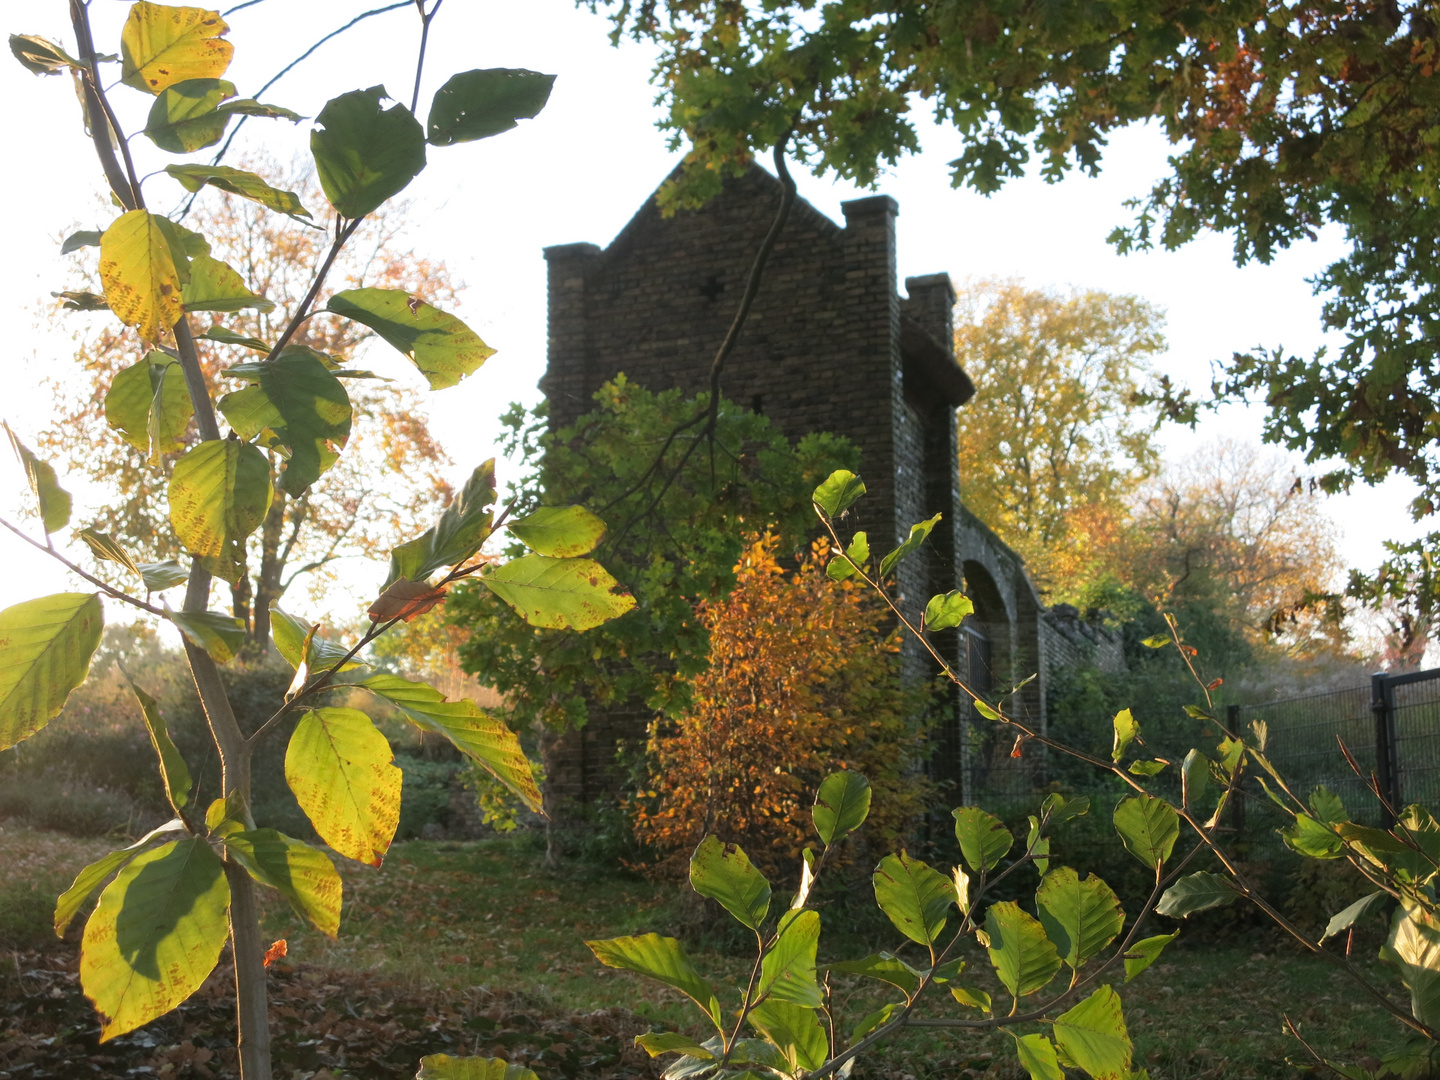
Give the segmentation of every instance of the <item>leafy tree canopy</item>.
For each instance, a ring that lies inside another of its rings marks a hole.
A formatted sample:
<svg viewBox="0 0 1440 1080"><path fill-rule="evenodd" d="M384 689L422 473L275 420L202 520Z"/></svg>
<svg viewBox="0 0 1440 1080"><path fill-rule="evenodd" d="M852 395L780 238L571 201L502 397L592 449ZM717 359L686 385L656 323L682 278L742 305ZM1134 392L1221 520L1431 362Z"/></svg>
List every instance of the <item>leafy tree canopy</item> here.
<svg viewBox="0 0 1440 1080"><path fill-rule="evenodd" d="M793 447L766 417L722 401L712 443L696 426L677 432L685 421L704 412L705 399L686 399L678 389L654 394L619 377L596 394L596 408L570 427L548 431L543 407L531 414L517 406L507 415L511 455L520 454L528 467L527 478L513 489L517 515L535 505L582 504L611 524L595 552L638 601L635 611L583 634L530 627L482 589L457 588L448 604L452 617L471 633L461 652L463 665L505 696L517 728L536 721L560 729L585 723L588 705L635 700L665 711L687 704L686 679L706 669L709 634L693 608L697 601L726 595L735 584L735 566L747 531L775 529L786 551L800 545L813 520L809 493L833 468L855 468L858 456L847 441L827 434L806 435Z"/></svg>

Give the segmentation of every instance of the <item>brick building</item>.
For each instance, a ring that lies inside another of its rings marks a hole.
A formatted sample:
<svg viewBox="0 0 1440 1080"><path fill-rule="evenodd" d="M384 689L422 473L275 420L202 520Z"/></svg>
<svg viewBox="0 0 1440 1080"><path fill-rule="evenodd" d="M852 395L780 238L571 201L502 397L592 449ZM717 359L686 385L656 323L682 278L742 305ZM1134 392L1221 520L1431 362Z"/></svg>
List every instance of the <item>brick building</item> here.
<svg viewBox="0 0 1440 1080"><path fill-rule="evenodd" d="M900 603L917 614L932 594L962 587L975 602L976 614L942 644L977 689L1000 689L1039 669L1014 704L1020 713L1044 723L1047 653L1082 653L1090 641L1072 619L1048 617L1016 554L962 506L954 414L975 392L953 353L953 287L944 273L906 279L901 297L896 272L895 200L883 195L844 203L842 227L798 199L771 256L758 297L723 372L724 397L764 413L790 439L823 430L847 437L859 448L867 494L846 519L849 530L867 529L873 550L884 550L907 535L910 525L941 511L944 517L925 546L898 568ZM592 394L619 373L654 391L678 387L691 394L706 390L711 361L730 324L756 251L772 223L781 192L777 180L754 165L704 208L664 219L650 198L605 250L587 242L548 248L549 365L540 385L548 399L552 427L567 426L592 407ZM600 715L553 747L547 757L551 789L560 798L587 802L607 788L616 740L642 735L647 718L640 709ZM942 729L932 768L961 795L985 782L993 752L969 710L957 704ZM922 673L927 659L912 648L906 662ZM995 767L1015 768L996 754Z"/></svg>

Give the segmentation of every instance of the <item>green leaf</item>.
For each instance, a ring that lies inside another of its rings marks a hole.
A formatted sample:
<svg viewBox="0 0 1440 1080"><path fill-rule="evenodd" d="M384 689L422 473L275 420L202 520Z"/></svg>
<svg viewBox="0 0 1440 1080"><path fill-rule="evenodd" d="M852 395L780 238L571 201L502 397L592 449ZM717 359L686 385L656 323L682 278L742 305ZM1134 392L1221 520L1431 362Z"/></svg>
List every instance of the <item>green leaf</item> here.
<svg viewBox="0 0 1440 1080"><path fill-rule="evenodd" d="M842 514L866 492L865 485L855 474L845 470L836 470L812 493L812 501L829 521Z"/></svg>
<svg viewBox="0 0 1440 1080"><path fill-rule="evenodd" d="M311 215L294 192L273 187L255 173L229 167L197 164L177 165L171 164L164 171L189 191L196 192L207 185L255 202L267 208L299 220L309 219Z"/></svg>
<svg viewBox="0 0 1440 1080"><path fill-rule="evenodd" d="M353 411L346 389L314 351L304 348L289 348L273 361L255 366L261 367L258 388L269 408L257 402L249 402L248 407L264 417L264 427L273 432L273 438L261 439L272 447L283 448L287 461L278 483L291 497L298 497L335 462L349 438ZM226 399L254 393L256 386L221 399L220 408L235 427L237 418L226 407ZM239 433L248 438L253 434L248 423Z"/></svg>
<svg viewBox="0 0 1440 1080"><path fill-rule="evenodd" d="M245 562L244 540L263 522L273 496L268 459L258 448L232 439L205 441L176 460L168 490L171 523L179 540L212 573L233 584L238 581Z"/></svg>
<svg viewBox="0 0 1440 1080"><path fill-rule="evenodd" d="M690 859L689 876L692 887L699 894L718 901L730 914L750 930L758 931L768 913L771 896L771 886L763 874L753 866L743 850L737 845L724 843L711 834L702 841Z"/></svg>
<svg viewBox="0 0 1440 1080"><path fill-rule="evenodd" d="M830 560L826 568L827 577L837 582L846 580L862 571L868 563L870 555L866 531L859 531L854 536L851 543L844 553L837 553Z"/></svg>
<svg viewBox="0 0 1440 1080"><path fill-rule="evenodd" d="M183 439L193 412L193 405L179 364L165 353L152 350L142 360L118 372L106 394L104 406L107 423L128 443L148 456L151 464L158 464L158 455L183 450Z"/></svg>
<svg viewBox="0 0 1440 1080"><path fill-rule="evenodd" d="M182 289L184 311L203 311L236 312L249 307L263 314L273 311L275 306L273 302L250 291L239 274L227 264L206 254L190 259L190 280Z"/></svg>
<svg viewBox="0 0 1440 1080"><path fill-rule="evenodd" d="M218 324L209 326L200 337L205 339L227 344L239 345L265 355L270 352L271 346L264 341L257 338L247 337Z"/></svg>
<svg viewBox="0 0 1440 1080"><path fill-rule="evenodd" d="M286 781L321 839L343 856L379 867L398 826L402 778L386 739L365 714L350 708L325 708L307 711L296 726L287 749L284 766Z"/></svg>
<svg viewBox="0 0 1440 1080"><path fill-rule="evenodd" d="M998 721L1002 719L1000 712L986 701L977 697L972 700L972 704L975 710L984 718L994 721Z"/></svg>
<svg viewBox="0 0 1440 1080"><path fill-rule="evenodd" d="M677 939L650 933L641 936L585 941L587 945L602 964L610 967L634 971L676 988L697 1003L719 1032L724 1030L720 1005L709 983L699 975Z"/></svg>
<svg viewBox="0 0 1440 1080"><path fill-rule="evenodd" d="M1087 795L1067 797L1057 792L1049 794L1042 804L1042 812L1049 814L1051 823L1057 824L1083 816L1088 813L1090 806L1090 799Z"/></svg>
<svg viewBox="0 0 1440 1080"><path fill-rule="evenodd" d="M821 926L820 915L814 910L790 910L781 915L776 942L763 957L758 992L772 1001L783 1001L809 1009L818 1008L824 1003L824 997L816 981L816 953Z"/></svg>
<svg viewBox="0 0 1440 1080"><path fill-rule="evenodd" d="M216 612L197 612L175 611L166 606L167 617L181 632L188 641L205 652L218 663L227 663L236 656L244 645L246 634L245 625L238 619Z"/></svg>
<svg viewBox="0 0 1440 1080"><path fill-rule="evenodd" d="M1075 970L1104 948L1121 932L1125 919L1125 914L1117 896L1104 881L1093 875L1082 880L1076 871L1068 867L1061 867L1046 874L1035 896L1040 921L1063 961Z"/></svg>
<svg viewBox="0 0 1440 1080"><path fill-rule="evenodd" d="M1318 785L1311 794L1309 802L1315 818L1322 823L1332 825L1349 820L1349 815L1341 798L1330 791L1323 785Z"/></svg>
<svg viewBox="0 0 1440 1080"><path fill-rule="evenodd" d="M357 684L387 700L420 727L443 734L463 753L481 765L522 800L531 811L540 812L542 797L516 735L501 719L490 716L469 700L447 701L442 693L423 683L410 681L392 674L377 673Z"/></svg>
<svg viewBox="0 0 1440 1080"><path fill-rule="evenodd" d="M111 537L97 532L89 527L76 532L77 537L84 542L99 559L118 563L138 576L142 576L140 569L127 550Z"/></svg>
<svg viewBox="0 0 1440 1080"><path fill-rule="evenodd" d="M1055 1048L1048 1037L1041 1032L1022 1036L1009 1032L1015 1040L1019 1061L1033 1080L1064 1080L1064 1073L1059 1064Z"/></svg>
<svg viewBox="0 0 1440 1080"><path fill-rule="evenodd" d="M181 278L162 219L143 210L137 209L123 214L106 229L101 238L99 272L109 309L125 324L136 328L143 339L158 343L183 314Z"/></svg>
<svg viewBox="0 0 1440 1080"><path fill-rule="evenodd" d="M963 593L957 590L944 594L937 594L930 599L924 613L924 627L929 630L942 630L960 625L964 618L972 614L974 610L973 602Z"/></svg>
<svg viewBox="0 0 1440 1080"><path fill-rule="evenodd" d="M442 513L436 524L420 536L397 547L392 553L386 587L403 578L413 582L423 582L437 569L462 563L477 553L492 531L493 515L492 509L496 495L494 477L494 458L483 463L473 472L463 488Z"/></svg>
<svg viewBox="0 0 1440 1080"><path fill-rule="evenodd" d="M1119 711L1113 718L1113 737L1112 760L1118 763L1131 743L1139 736L1140 730L1139 724L1134 720L1130 708Z"/></svg>
<svg viewBox="0 0 1440 1080"><path fill-rule="evenodd" d="M516 127L519 119L533 118L543 109L549 98L555 77L524 69L475 69L454 75L435 93L428 119L428 141L434 146L444 146L486 138Z"/></svg>
<svg viewBox="0 0 1440 1080"><path fill-rule="evenodd" d="M1095 1080L1130 1080L1133 1046L1127 1032L1119 997L1109 985L1102 985L1081 1002L1055 1019L1053 1029L1059 1051L1072 1063L1083 1070Z"/></svg>
<svg viewBox="0 0 1440 1080"><path fill-rule="evenodd" d="M1166 647L1172 643L1172 638L1167 634L1158 634L1142 640L1142 645L1152 649L1158 649Z"/></svg>
<svg viewBox="0 0 1440 1080"><path fill-rule="evenodd" d="M921 973L902 960L887 952L870 954L862 960L841 962L828 965L825 970L864 976L895 986L910 998L919 987Z"/></svg>
<svg viewBox="0 0 1440 1080"><path fill-rule="evenodd" d="M81 986L102 1018L101 1043L127 1033L172 1010L198 989L216 965L228 935L229 888L219 859L203 838L192 837L139 853L104 891L84 930L79 971Z"/></svg>
<svg viewBox="0 0 1440 1080"><path fill-rule="evenodd" d="M1141 862L1152 869L1158 868L1170 855L1179 834L1178 813L1167 803L1146 793L1121 800L1114 814L1114 824L1126 848Z"/></svg>
<svg viewBox="0 0 1440 1080"><path fill-rule="evenodd" d="M28 70L37 75L57 74L67 69L84 70L86 66L70 56L48 39L35 35L24 35L12 34L9 38L10 49L18 61Z"/></svg>
<svg viewBox="0 0 1440 1080"><path fill-rule="evenodd" d="M598 516L581 506L542 507L523 518L509 524L509 531L523 543L538 554L555 557L574 557L587 554L593 550L605 533L606 525Z"/></svg>
<svg viewBox="0 0 1440 1080"><path fill-rule="evenodd" d="M184 450L183 437L193 414L193 405L179 363L150 367L151 376L158 375L158 383L148 411L146 430L148 449L148 463L155 468L162 465L162 455Z"/></svg>
<svg viewBox="0 0 1440 1080"><path fill-rule="evenodd" d="M1170 934L1151 936L1134 943L1126 953L1124 961L1127 983L1150 966L1158 959L1165 946L1179 936L1178 930Z"/></svg>
<svg viewBox="0 0 1440 1080"><path fill-rule="evenodd" d="M1403 896L1393 917L1391 930L1386 943L1380 950L1380 959L1396 966L1405 985L1410 990L1412 1015L1430 1028L1440 1026L1440 921L1415 900Z"/></svg>
<svg viewBox="0 0 1440 1080"><path fill-rule="evenodd" d="M635 600L629 593L619 589L619 584L600 564L588 559L556 559L534 554L521 557L491 570L480 578L481 582L533 626L551 629L587 630L624 614L635 607Z"/></svg>
<svg viewBox="0 0 1440 1080"><path fill-rule="evenodd" d="M188 580L189 572L174 560L168 560L158 563L139 563L139 570L148 591L157 592L173 587Z"/></svg>
<svg viewBox="0 0 1440 1080"><path fill-rule="evenodd" d="M314 627L310 623L290 615L272 603L271 616L272 639L281 655L292 668L298 668L303 660L311 674L329 669L345 658L349 651L343 644L311 634ZM352 658L338 670L345 671L366 665L361 661ZM307 637L310 644L302 659Z"/></svg>
<svg viewBox="0 0 1440 1080"><path fill-rule="evenodd" d="M236 87L231 83L221 79L205 78L186 80L169 86L158 95L150 110L143 133L160 149L177 154L190 153L218 143L223 136L231 114L216 112L220 103L236 96Z"/></svg>
<svg viewBox="0 0 1440 1080"><path fill-rule="evenodd" d="M1195 806L1204 794L1209 782L1209 760L1195 748L1187 752L1181 767L1182 779L1182 805L1189 807Z"/></svg>
<svg viewBox="0 0 1440 1080"><path fill-rule="evenodd" d="M246 831L227 832L222 839L225 847L255 880L280 892L298 914L307 919L316 929L333 939L338 935L342 898L342 882L330 859L320 850L272 829L258 829Z"/></svg>
<svg viewBox="0 0 1440 1080"><path fill-rule="evenodd" d="M872 876L877 903L897 929L908 938L922 945L933 946L944 929L949 908L956 900L952 882L922 861L910 858L904 851L884 857Z"/></svg>
<svg viewBox="0 0 1440 1080"><path fill-rule="evenodd" d="M1160 774L1168 766L1169 762L1158 760L1136 760L1129 765L1127 771L1134 775L1150 777Z"/></svg>
<svg viewBox="0 0 1440 1080"><path fill-rule="evenodd" d="M7 749L40 730L59 713L71 691L85 680L92 656L100 641L104 619L98 595L87 593L63 593L23 602L0 611L0 750Z"/></svg>
<svg viewBox="0 0 1440 1080"><path fill-rule="evenodd" d="M1233 902L1239 895L1226 879L1210 872L1200 871L1181 878L1166 890L1156 907L1158 913L1175 918L1185 917L1194 913Z"/></svg>
<svg viewBox="0 0 1440 1080"><path fill-rule="evenodd" d="M57 900L54 916L54 927L57 937L63 937L70 923L92 894L114 873L129 862L141 851L152 846L161 838L186 835L185 825L178 819L174 819L152 831L130 846L111 852L82 869L72 884Z"/></svg>
<svg viewBox="0 0 1440 1080"><path fill-rule="evenodd" d="M537 1074L528 1068L507 1062L498 1058L472 1057L454 1057L440 1053L420 1058L420 1068L415 1080L538 1080Z"/></svg>
<svg viewBox="0 0 1440 1080"><path fill-rule="evenodd" d="M871 789L867 778L853 770L843 770L829 775L819 785L812 811L812 821L822 842L828 847L842 839L861 826L868 816L871 802Z"/></svg>
<svg viewBox="0 0 1440 1080"><path fill-rule="evenodd" d="M132 5L122 32L122 60L121 81L133 88L155 94L174 84L185 80L218 77L226 71L233 53L233 46L222 38L229 26L214 12L199 8L161 5L142 1Z"/></svg>
<svg viewBox="0 0 1440 1080"><path fill-rule="evenodd" d="M1043 988L1053 979L1061 965L1061 958L1039 922L1010 900L990 905L986 914L985 929L989 938L988 951L991 962L1001 982L1014 997L1019 998Z"/></svg>
<svg viewBox="0 0 1440 1080"><path fill-rule="evenodd" d="M142 690L126 673L125 677L142 711L143 720L153 748L157 756L162 781L169 803L177 815L189 802L192 779L187 765L170 736L155 699Z"/></svg>
<svg viewBox="0 0 1440 1080"><path fill-rule="evenodd" d="M829 1041L816 1011L792 1003L771 998L760 1003L747 1015L751 1025L775 1045L784 1057L791 1075L815 1069L829 1058Z"/></svg>
<svg viewBox="0 0 1440 1080"><path fill-rule="evenodd" d="M931 519L912 525L909 535L901 545L882 558L880 569L880 578L888 577L892 568L921 545L941 519L942 514L937 514Z"/></svg>
<svg viewBox="0 0 1440 1080"><path fill-rule="evenodd" d="M854 1045L867 1035L889 1022L894 1015L906 1006L905 1001L887 1004L862 1018L851 1032L850 1039L850 1045Z"/></svg>
<svg viewBox="0 0 1440 1080"><path fill-rule="evenodd" d="M1321 944L1329 938L1351 927L1368 916L1383 911L1389 899L1389 894L1383 891L1377 891L1362 898L1349 905L1330 919L1324 933L1319 940Z"/></svg>
<svg viewBox="0 0 1440 1080"><path fill-rule="evenodd" d="M1301 855L1322 860L1341 858L1344 853L1344 844L1333 828L1303 813L1296 813L1293 825L1281 830L1280 835L1287 846Z"/></svg>
<svg viewBox="0 0 1440 1080"><path fill-rule="evenodd" d="M389 109L382 109L381 101L389 96L382 85L351 92L330 100L318 115L311 136L311 147L323 192L342 218L361 219L401 190L426 166L425 133L408 109L397 103Z"/></svg>
<svg viewBox="0 0 1440 1080"><path fill-rule="evenodd" d="M962 1006L980 1009L988 1014L992 1012L993 1003L989 993L980 989L955 986L951 988L952 997Z"/></svg>
<svg viewBox="0 0 1440 1080"><path fill-rule="evenodd" d="M82 291L51 292L52 297L60 298L66 302L62 306L65 310L85 311L109 311L109 306L103 295Z"/></svg>
<svg viewBox="0 0 1440 1080"><path fill-rule="evenodd" d="M4 427L13 449L25 472L30 488L36 499L43 529L47 535L57 532L68 524L71 515L72 501L70 494L59 486L54 468L31 452L5 423Z"/></svg>
<svg viewBox="0 0 1440 1080"><path fill-rule="evenodd" d="M451 387L480 368L495 351L457 317L439 310L401 290L366 288L346 290L331 296L326 309L367 326L414 363L433 391Z"/></svg>
<svg viewBox="0 0 1440 1080"><path fill-rule="evenodd" d="M714 1056L711 1051L687 1036L677 1033L652 1033L635 1036L635 1043L645 1049L652 1058L668 1052L677 1052L703 1060L713 1060Z"/></svg>
<svg viewBox="0 0 1440 1080"><path fill-rule="evenodd" d="M63 241L60 254L65 255L84 247L99 246L102 234L100 231L86 230L80 230L70 235Z"/></svg>
<svg viewBox="0 0 1440 1080"><path fill-rule="evenodd" d="M953 811L956 836L966 863L975 872L987 872L994 868L1013 846L1014 838L998 818L974 806L964 806Z"/></svg>
<svg viewBox="0 0 1440 1080"><path fill-rule="evenodd" d="M1402 837L1415 847L1410 847L1394 861L1395 870L1409 875L1413 882L1426 882L1435 874L1440 857L1440 825L1426 808L1414 803L1401 812L1395 828L1396 835Z"/></svg>

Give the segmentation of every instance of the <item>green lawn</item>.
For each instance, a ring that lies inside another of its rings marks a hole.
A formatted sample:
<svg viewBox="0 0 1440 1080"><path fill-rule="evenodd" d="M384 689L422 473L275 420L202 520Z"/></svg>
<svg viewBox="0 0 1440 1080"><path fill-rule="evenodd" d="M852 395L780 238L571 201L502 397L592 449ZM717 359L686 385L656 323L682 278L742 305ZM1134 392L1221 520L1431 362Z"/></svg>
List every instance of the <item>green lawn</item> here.
<svg viewBox="0 0 1440 1080"><path fill-rule="evenodd" d="M266 904L266 933L288 941L289 953L276 975L312 978L326 970L437 1000L465 1001L467 995L507 996L537 1014L583 1016L620 1007L631 1017L623 1030L683 1026L696 1033L695 1012L679 995L598 965L583 944L584 939L656 930L684 937L698 967L720 985L742 982L749 970L741 939L671 886L657 886L627 875L593 870L545 871L535 844L522 838L464 843L418 841L396 845L380 870L345 863L346 911L339 940L332 942L302 926L283 904ZM1184 948L1184 935L1159 963L1120 990L1140 1060L1153 1078L1293 1077L1311 1069L1305 1050L1282 1029L1287 1012L1322 1055L1350 1062L1381 1055L1399 1041L1399 1025L1328 965L1272 938L1242 946L1196 943ZM0 948L74 950L75 944L46 941L49 901L79 866L105 848L99 843L10 828L0 835ZM935 1077L1020 1077L1008 1036L929 1031L911 1031L863 1064L857 1075L893 1080ZM896 948L898 935L873 922L844 925L832 906L821 942L821 962L856 957L871 949ZM851 1023L882 1001L871 983L836 977L832 990ZM964 981L1002 995L982 953L974 950ZM1363 959L1390 988L1398 988L1373 961L1374 943L1365 944ZM937 998L932 1016L961 1016L958 1006Z"/></svg>

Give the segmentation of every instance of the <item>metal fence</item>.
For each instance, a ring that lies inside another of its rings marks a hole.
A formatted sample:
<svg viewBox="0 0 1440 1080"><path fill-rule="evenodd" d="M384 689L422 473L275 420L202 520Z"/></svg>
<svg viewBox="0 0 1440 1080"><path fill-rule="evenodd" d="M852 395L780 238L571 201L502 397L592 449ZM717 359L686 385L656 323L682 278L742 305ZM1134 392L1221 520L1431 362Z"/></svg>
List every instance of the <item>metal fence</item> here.
<svg viewBox="0 0 1440 1080"><path fill-rule="evenodd" d="M1265 725L1268 756L1293 791L1303 799L1321 784L1342 798L1354 821L1375 825L1389 825L1389 811L1380 805L1370 789L1372 776L1394 810L1415 802L1440 809L1440 668L1402 674L1376 674L1368 685L1278 700L1228 706L1224 726L1238 734L1257 720ZM1102 773L1033 746L1021 747L1016 758L1014 740L997 732L995 726L972 713L937 743L931 774L947 786L953 802L982 804L1002 812L1028 804L1032 813L1036 797L1048 789L1084 790L1089 783L1104 784ZM1148 755L1178 760L1191 746L1214 746L1214 725L1185 716L1186 700L1164 698L1141 702L1132 708L1144 731ZM1253 846L1279 846L1276 830L1285 820L1251 779L1229 823ZM1160 789L1177 782L1171 768L1154 781ZM1340 743L1354 759L1361 776L1347 762Z"/></svg>

